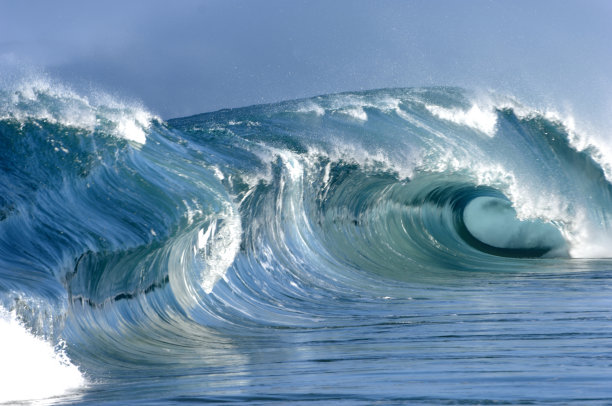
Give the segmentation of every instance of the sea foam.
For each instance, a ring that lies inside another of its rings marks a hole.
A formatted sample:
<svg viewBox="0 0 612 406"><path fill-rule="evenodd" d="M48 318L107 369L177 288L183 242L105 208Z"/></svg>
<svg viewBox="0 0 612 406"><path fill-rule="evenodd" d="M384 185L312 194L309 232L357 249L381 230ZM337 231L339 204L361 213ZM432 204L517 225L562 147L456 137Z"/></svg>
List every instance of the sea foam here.
<svg viewBox="0 0 612 406"><path fill-rule="evenodd" d="M85 384L85 380L79 370L69 359L60 344L54 348L50 343L30 333L18 320L14 312L9 312L0 307L0 358L2 362L0 369L0 402L13 402L40 399L64 395L69 391L81 387Z"/></svg>

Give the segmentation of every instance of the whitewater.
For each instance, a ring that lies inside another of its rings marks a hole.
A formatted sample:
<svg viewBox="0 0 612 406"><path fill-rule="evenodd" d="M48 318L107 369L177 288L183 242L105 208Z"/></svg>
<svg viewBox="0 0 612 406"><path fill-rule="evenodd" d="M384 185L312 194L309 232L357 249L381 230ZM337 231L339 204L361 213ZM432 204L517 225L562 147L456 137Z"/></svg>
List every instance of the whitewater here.
<svg viewBox="0 0 612 406"><path fill-rule="evenodd" d="M612 397L612 153L604 139L577 128L573 118L553 110L531 107L510 96L448 87L386 89L344 93L220 111L164 121L140 105L121 102L101 92L85 95L50 79L38 78L2 85L0 95L0 404L131 404L269 403L371 404L610 404Z"/></svg>

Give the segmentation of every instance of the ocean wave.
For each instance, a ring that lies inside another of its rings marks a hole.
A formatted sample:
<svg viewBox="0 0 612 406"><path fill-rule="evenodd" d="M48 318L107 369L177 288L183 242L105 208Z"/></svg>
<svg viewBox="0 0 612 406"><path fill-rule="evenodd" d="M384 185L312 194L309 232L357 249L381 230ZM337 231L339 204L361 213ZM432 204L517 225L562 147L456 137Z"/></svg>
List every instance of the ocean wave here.
<svg viewBox="0 0 612 406"><path fill-rule="evenodd" d="M117 378L130 373L135 365L149 365L152 374L178 366L198 367L193 350L206 360L215 351L230 351L231 345L219 338L219 330L251 335L266 329L315 326L355 297L374 301L411 298L406 286L416 283L434 284L475 272L508 273L581 257L609 257L612 189L605 170L606 154L557 118L517 104L484 102L456 88L392 89L342 94L217 112L163 122L141 108L85 97L55 84L35 82L1 91L0 134L2 166L0 174L0 293L4 307L12 312L23 299L40 301L60 323L53 330L52 342L66 342L68 356L93 380L109 372ZM24 327L37 334L51 329L35 327L40 317L24 311L15 313Z"/></svg>

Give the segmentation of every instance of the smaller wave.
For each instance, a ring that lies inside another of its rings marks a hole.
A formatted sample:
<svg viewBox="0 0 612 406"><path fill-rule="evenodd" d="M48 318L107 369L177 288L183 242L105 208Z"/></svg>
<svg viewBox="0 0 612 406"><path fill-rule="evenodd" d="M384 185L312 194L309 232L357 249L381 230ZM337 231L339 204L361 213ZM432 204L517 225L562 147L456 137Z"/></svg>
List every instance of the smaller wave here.
<svg viewBox="0 0 612 406"><path fill-rule="evenodd" d="M85 384L85 380L78 368L73 364L64 352L62 343L54 347L49 343L29 332L18 320L14 311L10 312L0 306L0 358L2 362L0 369L0 403L33 400L63 395L69 391L81 387Z"/></svg>
<svg viewBox="0 0 612 406"><path fill-rule="evenodd" d="M161 122L160 118L150 113L140 106L123 103L102 92L95 93L89 97L82 96L65 86L44 77L27 77L0 89L0 120L15 120L21 123L32 120L38 120L74 128L84 129L90 132L97 130L102 130L115 136L121 138L141 144L146 143L146 133L153 121Z"/></svg>

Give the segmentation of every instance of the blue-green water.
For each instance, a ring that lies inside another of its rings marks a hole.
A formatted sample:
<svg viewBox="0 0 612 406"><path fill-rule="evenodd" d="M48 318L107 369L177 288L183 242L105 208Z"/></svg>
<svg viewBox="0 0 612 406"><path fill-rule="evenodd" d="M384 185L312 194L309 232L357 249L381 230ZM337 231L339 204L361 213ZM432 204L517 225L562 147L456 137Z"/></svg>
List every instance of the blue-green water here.
<svg viewBox="0 0 612 406"><path fill-rule="evenodd" d="M216 112L164 122L142 109L99 98L87 98L55 84L27 83L3 91L0 106L0 296L5 337L20 329L49 343L62 358L56 369L73 371L63 379L53 370L29 381L10 372L22 364L37 371L40 359L4 362L0 400L10 402L42 396L45 403L70 404L274 403L423 404L606 404L612 402L612 262L610 256L611 181L607 155L561 119L498 96L480 97L456 88L392 89L342 94ZM4 341L10 352L29 351L25 341ZM42 381L53 380L53 387L42 395L33 394Z"/></svg>

